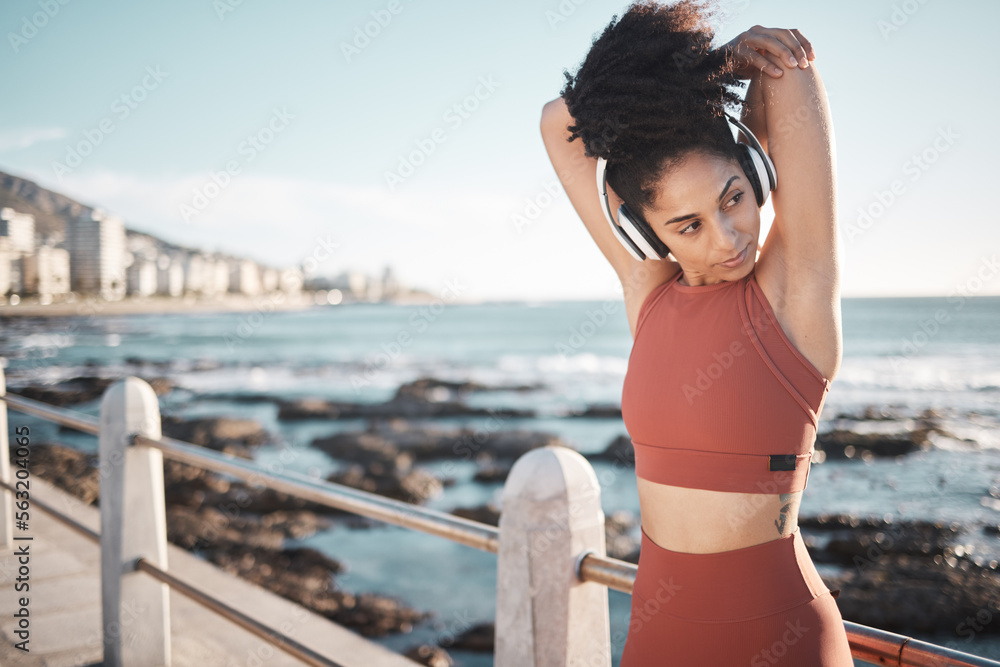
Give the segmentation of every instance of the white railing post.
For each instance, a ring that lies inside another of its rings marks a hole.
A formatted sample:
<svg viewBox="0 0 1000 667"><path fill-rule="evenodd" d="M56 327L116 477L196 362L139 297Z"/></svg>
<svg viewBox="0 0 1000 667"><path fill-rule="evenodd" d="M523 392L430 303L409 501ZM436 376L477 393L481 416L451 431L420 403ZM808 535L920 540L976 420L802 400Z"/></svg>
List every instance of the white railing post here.
<svg viewBox="0 0 1000 667"><path fill-rule="evenodd" d="M3 488L0 492L0 550L6 550L13 549L13 493ZM7 406L5 401L0 401L0 479L9 484L13 484L10 470L9 441L7 414ZM6 396L5 376L2 364L0 364L0 396Z"/></svg>
<svg viewBox="0 0 1000 667"><path fill-rule="evenodd" d="M167 547L162 453L155 448L129 444L133 433L159 439L161 430L158 400L151 386L139 378L129 377L109 385L101 400L99 448L101 540L102 620L104 643L104 665L111 667L131 666L170 667L169 586L135 569L135 563L140 557L167 570Z"/></svg>
<svg viewBox="0 0 1000 667"><path fill-rule="evenodd" d="M600 486L592 466L580 453L563 446L547 446L527 452L515 462L504 485L500 515L495 640L495 666L500 667L611 667L611 653L608 590L606 586L577 579L576 560L587 551L606 556L604 517L600 499Z"/></svg>

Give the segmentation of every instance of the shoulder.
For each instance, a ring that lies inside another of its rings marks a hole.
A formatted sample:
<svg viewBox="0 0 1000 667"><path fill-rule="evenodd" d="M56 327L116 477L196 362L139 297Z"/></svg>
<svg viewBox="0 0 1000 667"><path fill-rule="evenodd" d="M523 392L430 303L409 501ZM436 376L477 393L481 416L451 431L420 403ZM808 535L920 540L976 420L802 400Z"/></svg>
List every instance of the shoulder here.
<svg viewBox="0 0 1000 667"><path fill-rule="evenodd" d="M644 262L628 274L619 276L622 285L627 318L633 341L637 333L643 308L648 305L650 298L655 298L654 293L658 292L679 275L681 267L674 261L668 260L650 261Z"/></svg>
<svg viewBox="0 0 1000 667"><path fill-rule="evenodd" d="M830 276L812 281L803 280L798 271L790 270L787 264L772 256L768 262L751 273L752 279L763 298L767 307L791 344L828 380L833 380L839 369L842 357L842 339L839 292L836 278Z"/></svg>

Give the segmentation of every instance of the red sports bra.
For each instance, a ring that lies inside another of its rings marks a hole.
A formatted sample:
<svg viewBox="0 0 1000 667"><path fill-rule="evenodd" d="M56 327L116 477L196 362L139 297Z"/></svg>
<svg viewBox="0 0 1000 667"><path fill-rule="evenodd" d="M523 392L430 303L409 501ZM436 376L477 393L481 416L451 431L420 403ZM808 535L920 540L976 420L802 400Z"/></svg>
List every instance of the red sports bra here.
<svg viewBox="0 0 1000 667"><path fill-rule="evenodd" d="M752 270L746 278L702 286L680 285L681 273L653 290L642 303L622 392L622 416L633 445L637 477L663 484L720 491L775 494L800 491L806 488L819 416L829 388L829 381L796 349L781 328Z"/></svg>

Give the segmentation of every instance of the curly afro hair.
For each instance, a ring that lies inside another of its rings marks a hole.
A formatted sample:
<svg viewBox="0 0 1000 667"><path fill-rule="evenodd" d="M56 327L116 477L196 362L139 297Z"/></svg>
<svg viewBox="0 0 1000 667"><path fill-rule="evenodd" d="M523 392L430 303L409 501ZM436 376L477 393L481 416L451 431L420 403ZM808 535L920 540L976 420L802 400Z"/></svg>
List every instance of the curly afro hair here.
<svg viewBox="0 0 1000 667"><path fill-rule="evenodd" d="M637 216L644 216L656 200L655 184L693 152L702 152L737 161L736 143L724 115L727 104L741 110L743 99L730 89L746 86L734 73L735 62L722 51L710 46L715 33L706 20L715 13L689 0L683 0L667 7L650 1L633 2L619 19L616 15L593 44L574 77L564 70L567 82L561 93L574 120L568 142L580 137L587 156L607 158L607 182Z"/></svg>

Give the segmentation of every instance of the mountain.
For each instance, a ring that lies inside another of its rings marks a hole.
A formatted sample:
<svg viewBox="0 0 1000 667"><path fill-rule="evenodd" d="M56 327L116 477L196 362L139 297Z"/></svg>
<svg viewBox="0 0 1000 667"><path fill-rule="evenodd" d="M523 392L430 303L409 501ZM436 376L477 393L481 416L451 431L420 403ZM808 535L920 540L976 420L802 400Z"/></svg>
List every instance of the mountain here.
<svg viewBox="0 0 1000 667"><path fill-rule="evenodd" d="M32 214L35 219L36 232L44 237L51 236L63 237L66 223L84 214L88 214L94 209L65 196L46 189L31 181L0 171L0 208L11 207L19 212Z"/></svg>
<svg viewBox="0 0 1000 667"><path fill-rule="evenodd" d="M0 208L11 207L21 213L34 215L36 235L41 239L49 238L58 242L65 238L66 226L82 215L90 215L96 208L81 203L66 196L49 190L30 180L0 171ZM126 228L126 238L148 237L160 252L199 252L195 249L163 241L151 235Z"/></svg>

